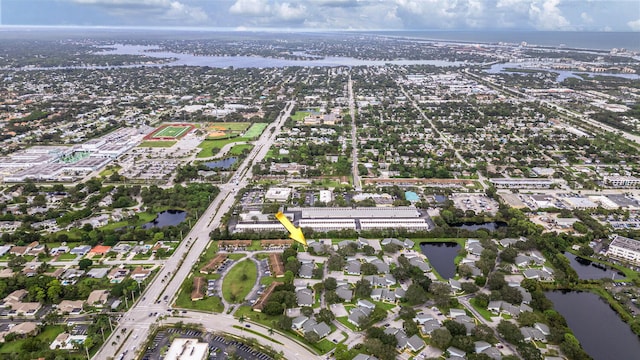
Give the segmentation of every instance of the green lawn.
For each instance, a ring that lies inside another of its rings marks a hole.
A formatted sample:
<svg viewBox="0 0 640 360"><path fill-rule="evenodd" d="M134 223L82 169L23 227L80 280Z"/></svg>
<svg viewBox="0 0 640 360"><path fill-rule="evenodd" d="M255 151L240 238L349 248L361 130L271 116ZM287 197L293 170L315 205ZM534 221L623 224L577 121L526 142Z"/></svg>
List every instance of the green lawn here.
<svg viewBox="0 0 640 360"><path fill-rule="evenodd" d="M471 298L469 302L474 308L484 318L489 321L492 321L492 317L491 319L492 314L490 311L477 305L476 303L476 299L475 298Z"/></svg>
<svg viewBox="0 0 640 360"><path fill-rule="evenodd" d="M229 155L233 155L237 156L242 154L244 151L248 151L250 152L253 147L253 145L247 144L240 144L232 147L229 151Z"/></svg>
<svg viewBox="0 0 640 360"><path fill-rule="evenodd" d="M230 254L229 253L228 258L234 260L239 260L245 257L247 255L245 254L240 253L238 254Z"/></svg>
<svg viewBox="0 0 640 360"><path fill-rule="evenodd" d="M244 137L252 139L254 139L260 136L264 130L269 124L267 123L255 123L245 132Z"/></svg>
<svg viewBox="0 0 640 360"><path fill-rule="evenodd" d="M215 127L224 128L227 130L236 131L240 131L238 132L244 131L250 126L250 122L215 122L207 124L210 129L211 128Z"/></svg>
<svg viewBox="0 0 640 360"><path fill-rule="evenodd" d="M145 141L141 143L138 147L159 148L167 148L172 146L176 144L177 141L163 141L157 140L159 141Z"/></svg>
<svg viewBox="0 0 640 360"><path fill-rule="evenodd" d="M251 139L244 137L233 137L229 138L212 140L205 140L197 146L202 149L196 156L198 158L205 158L210 157L216 155L221 148L226 145L230 143L247 141Z"/></svg>
<svg viewBox="0 0 640 360"><path fill-rule="evenodd" d="M295 121L303 121L305 117L309 116L312 113L308 112L300 111L296 111L296 113L292 115L291 114L291 119Z"/></svg>
<svg viewBox="0 0 640 360"><path fill-rule="evenodd" d="M72 261L74 260L79 256L75 254L66 253L62 254L58 257L57 261Z"/></svg>
<svg viewBox="0 0 640 360"><path fill-rule="evenodd" d="M47 344L47 345L51 343L59 334L63 332L64 328L63 326L50 326L45 327L41 333L36 336L37 339L41 340ZM8 354L12 353L16 354L21 352L21 347L25 340L21 339L3 344L0 348L0 353Z"/></svg>
<svg viewBox="0 0 640 360"><path fill-rule="evenodd" d="M255 263L251 260L244 260L233 266L223 280L222 289L223 295L226 301L230 303L238 303L243 301L254 285L257 279L257 268Z"/></svg>
<svg viewBox="0 0 640 360"><path fill-rule="evenodd" d="M133 225L138 226L142 225L155 219L157 215L154 213L142 212L136 214L138 218L137 222ZM111 223L99 228L102 230L112 230L120 228L132 225L128 221L120 221Z"/></svg>
<svg viewBox="0 0 640 360"><path fill-rule="evenodd" d="M121 167L116 165L110 165L99 173L100 176L103 177L108 177L117 172L121 169Z"/></svg>
<svg viewBox="0 0 640 360"><path fill-rule="evenodd" d="M346 316L342 317L338 317L335 319L350 329L354 331L358 331L358 329L352 324L346 320L349 318Z"/></svg>
<svg viewBox="0 0 640 360"><path fill-rule="evenodd" d="M196 301L191 301L191 294L186 292L181 288L178 296L175 302L175 306L179 308L186 308L190 309L210 312L221 313L224 311L224 307L222 303L220 298L216 296L209 297L205 297L204 299ZM184 281L192 281L194 280L190 277Z"/></svg>
<svg viewBox="0 0 640 360"><path fill-rule="evenodd" d="M176 138L184 134L191 127L187 126L176 126L170 125L165 127L159 131L153 134L154 137L171 137Z"/></svg>

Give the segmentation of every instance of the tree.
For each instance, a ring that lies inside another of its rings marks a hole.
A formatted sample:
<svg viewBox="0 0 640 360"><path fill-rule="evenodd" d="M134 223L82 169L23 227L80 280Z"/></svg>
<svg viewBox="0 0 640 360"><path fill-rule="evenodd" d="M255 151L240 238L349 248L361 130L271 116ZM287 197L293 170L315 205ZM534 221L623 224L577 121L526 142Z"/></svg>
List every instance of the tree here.
<svg viewBox="0 0 640 360"><path fill-rule="evenodd" d="M310 332L306 332L304 335L305 340L311 343L315 343L319 341L320 339L319 335L316 332L312 331L308 331Z"/></svg>
<svg viewBox="0 0 640 360"><path fill-rule="evenodd" d="M303 306L300 310L302 314L303 315L307 317L311 317L313 315L314 311L312 307L306 306L304 308Z"/></svg>
<svg viewBox="0 0 640 360"><path fill-rule="evenodd" d="M93 265L93 261L90 259L82 259L78 262L78 266L80 270L86 270L92 266Z"/></svg>
<svg viewBox="0 0 640 360"><path fill-rule="evenodd" d="M494 272L489 275L489 276L487 280L487 287L491 290L498 290L507 285L506 280L505 282L504 274L498 272Z"/></svg>
<svg viewBox="0 0 640 360"><path fill-rule="evenodd" d="M424 289L420 286L416 284L411 284L407 289L405 293L405 298L407 302L411 305L415 305L422 304L427 300L427 294Z"/></svg>
<svg viewBox="0 0 640 360"><path fill-rule="evenodd" d="M334 313L330 310L325 308L322 308L316 315L316 320L318 323L323 322L327 323L325 324L330 324L335 318L335 317Z"/></svg>
<svg viewBox="0 0 640 360"><path fill-rule="evenodd" d="M499 256L501 261L513 264L518 254L518 250L510 246L509 246L501 252Z"/></svg>
<svg viewBox="0 0 640 360"><path fill-rule="evenodd" d="M417 316L416 311L412 307L406 306L401 306L400 310L399 310L398 314L400 318L406 321L411 320Z"/></svg>
<svg viewBox="0 0 640 360"><path fill-rule="evenodd" d="M337 282L335 278L331 277L327 277L324 281L324 286L325 290L331 291L336 289L337 287Z"/></svg>
<svg viewBox="0 0 640 360"><path fill-rule="evenodd" d="M365 263L361 265L361 273L364 275L373 275L378 274L378 270L376 266L373 264L369 263Z"/></svg>
<svg viewBox="0 0 640 360"><path fill-rule="evenodd" d="M372 290L371 285L369 281L364 279L360 279L355 285L354 294L356 298L366 298L370 297Z"/></svg>
<svg viewBox="0 0 640 360"><path fill-rule="evenodd" d="M274 301L270 301L265 304L265 305L262 311L264 313L267 315L282 315L284 311L284 306L280 303Z"/></svg>
<svg viewBox="0 0 640 360"><path fill-rule="evenodd" d="M444 327L448 329L450 334L455 337L456 336L465 336L467 332L465 325L451 320L445 320L443 323Z"/></svg>
<svg viewBox="0 0 640 360"><path fill-rule="evenodd" d="M532 312L528 311L524 312L522 312L518 315L517 320L521 327L522 326L533 326L537 321L538 323L538 318L536 314Z"/></svg>
<svg viewBox="0 0 640 360"><path fill-rule="evenodd" d="M463 282L462 284L461 282L461 287L464 292L468 294L472 294L478 291L479 289L479 287L473 283L467 282Z"/></svg>
<svg viewBox="0 0 640 360"><path fill-rule="evenodd" d="M453 337L447 328L440 328L434 330L431 334L431 344L439 349L444 350L448 347Z"/></svg>
<svg viewBox="0 0 640 360"><path fill-rule="evenodd" d="M417 323L411 320L405 320L403 323L403 328L407 337L411 337L412 336L420 333L419 327L418 327Z"/></svg>
<svg viewBox="0 0 640 360"><path fill-rule="evenodd" d="M474 338L479 341L484 341L493 344L497 343L498 341L495 336L492 328L484 324L479 324L472 330Z"/></svg>
<svg viewBox="0 0 640 360"><path fill-rule="evenodd" d="M497 327L498 333L507 341L511 343L516 345L523 342L524 338L519 329L517 325L505 320L501 320Z"/></svg>

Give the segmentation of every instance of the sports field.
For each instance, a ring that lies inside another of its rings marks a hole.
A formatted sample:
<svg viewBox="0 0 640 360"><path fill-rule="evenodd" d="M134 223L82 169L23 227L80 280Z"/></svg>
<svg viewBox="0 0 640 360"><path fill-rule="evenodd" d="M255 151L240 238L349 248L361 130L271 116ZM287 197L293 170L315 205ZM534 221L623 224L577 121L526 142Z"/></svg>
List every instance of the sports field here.
<svg viewBox="0 0 640 360"><path fill-rule="evenodd" d="M156 141L161 140L168 141L177 140L184 136L190 131L196 127L192 124L184 123L179 124L166 124L159 127L151 133L144 137L144 140L150 141Z"/></svg>
<svg viewBox="0 0 640 360"><path fill-rule="evenodd" d="M238 136L248 129L251 123L246 122L213 122L206 125L207 137L209 139L221 139L233 137Z"/></svg>
<svg viewBox="0 0 640 360"><path fill-rule="evenodd" d="M165 137L169 138L170 137L177 138L184 134L186 131L190 129L190 127L188 126L174 126L170 125L162 129L153 135L156 137Z"/></svg>
<svg viewBox="0 0 640 360"><path fill-rule="evenodd" d="M252 139L259 137L267 126L270 125L267 123L254 123L247 131L244 136L244 137Z"/></svg>

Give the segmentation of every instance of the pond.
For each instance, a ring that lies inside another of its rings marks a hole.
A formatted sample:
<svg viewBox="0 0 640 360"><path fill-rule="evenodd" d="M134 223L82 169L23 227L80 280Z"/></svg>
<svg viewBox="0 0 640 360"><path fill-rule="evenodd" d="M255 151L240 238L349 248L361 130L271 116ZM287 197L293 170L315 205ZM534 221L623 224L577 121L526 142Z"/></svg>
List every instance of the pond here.
<svg viewBox="0 0 640 360"><path fill-rule="evenodd" d="M142 226L143 229L149 229L155 227L161 228L167 226L174 226L179 224L185 220L187 213L181 210L167 210L159 213L156 218L152 221L147 223Z"/></svg>
<svg viewBox="0 0 640 360"><path fill-rule="evenodd" d="M609 278L614 280L624 278L624 274L621 273L614 269L608 268L604 266L586 259L577 256L568 252L563 253L569 260L572 267L577 273L580 279L588 280L589 279L596 279Z"/></svg>
<svg viewBox="0 0 640 360"><path fill-rule="evenodd" d="M457 228L472 231L483 229L491 231L495 231L499 228L506 227L508 224L501 222L487 222L485 223L466 223L451 225L452 228Z"/></svg>
<svg viewBox="0 0 640 360"><path fill-rule="evenodd" d="M237 157L232 157L228 158L216 161L208 162L204 163L204 165L211 169L221 169L226 170L230 168L238 159Z"/></svg>
<svg viewBox="0 0 640 360"><path fill-rule="evenodd" d="M569 326L588 354L595 360L622 359L637 359L640 352L640 339L632 332L630 328L607 303L597 295L592 293L571 291L567 292L557 291L545 292L548 299L552 301L556 310L565 318Z"/></svg>
<svg viewBox="0 0 640 360"><path fill-rule="evenodd" d="M461 246L454 242L428 242L420 244L421 251L426 255L433 268L445 279L454 278L456 271L456 266L454 262L455 257L457 256Z"/></svg>

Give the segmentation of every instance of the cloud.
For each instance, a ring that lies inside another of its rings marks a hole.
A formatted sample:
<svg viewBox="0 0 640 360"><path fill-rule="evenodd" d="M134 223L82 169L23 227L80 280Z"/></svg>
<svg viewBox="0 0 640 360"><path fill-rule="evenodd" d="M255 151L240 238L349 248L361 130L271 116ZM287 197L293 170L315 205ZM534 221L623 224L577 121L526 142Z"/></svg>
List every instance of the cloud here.
<svg viewBox="0 0 640 360"><path fill-rule="evenodd" d="M265 0L237 0L229 9L230 14L258 16L266 15L270 12L270 8L269 3Z"/></svg>
<svg viewBox="0 0 640 360"><path fill-rule="evenodd" d="M594 21L592 17L587 13L586 12L582 12L580 16L582 20L586 23L592 23Z"/></svg>
<svg viewBox="0 0 640 360"><path fill-rule="evenodd" d="M544 0L540 1L535 1L530 4L529 9L529 19L534 27L539 30L566 30L570 28L570 23L563 15L561 11L558 7L560 0Z"/></svg>
<svg viewBox="0 0 640 360"><path fill-rule="evenodd" d="M285 3L278 4L274 6L274 14L279 18L285 20L291 20L304 19L305 15L307 11L306 7L303 5L298 5L294 6L289 3L285 2Z"/></svg>
<svg viewBox="0 0 640 360"><path fill-rule="evenodd" d="M640 19L638 19L636 20L627 22L627 24L632 31L640 31Z"/></svg>
<svg viewBox="0 0 640 360"><path fill-rule="evenodd" d="M118 15L127 18L139 19L145 16L140 13L151 14L160 20L181 23L198 24L205 23L209 18L206 12L201 7L189 5L183 1L173 0L70 0L75 3L88 6L97 6L112 14Z"/></svg>

